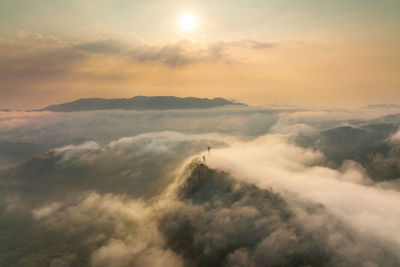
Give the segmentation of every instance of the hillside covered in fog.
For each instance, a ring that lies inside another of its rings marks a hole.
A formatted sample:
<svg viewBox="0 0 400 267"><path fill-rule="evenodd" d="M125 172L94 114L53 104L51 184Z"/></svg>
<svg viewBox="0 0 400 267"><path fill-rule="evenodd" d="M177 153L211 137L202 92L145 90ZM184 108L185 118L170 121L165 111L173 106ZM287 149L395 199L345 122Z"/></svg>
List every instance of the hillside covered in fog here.
<svg viewBox="0 0 400 267"><path fill-rule="evenodd" d="M109 110L66 112L0 112L0 264L4 266L290 266L397 266L400 261L400 214L397 207L400 200L400 110L393 107L379 107L356 110L288 108L258 108L242 106L228 106L219 108L179 110Z"/></svg>

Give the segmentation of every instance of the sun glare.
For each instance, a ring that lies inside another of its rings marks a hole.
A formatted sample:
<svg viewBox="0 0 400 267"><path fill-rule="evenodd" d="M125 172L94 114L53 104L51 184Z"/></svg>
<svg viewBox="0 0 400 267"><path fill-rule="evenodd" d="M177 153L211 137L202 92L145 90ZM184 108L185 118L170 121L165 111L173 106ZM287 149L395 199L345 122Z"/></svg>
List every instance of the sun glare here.
<svg viewBox="0 0 400 267"><path fill-rule="evenodd" d="M180 22L180 26L182 30L189 32L193 31L196 28L197 24L197 20L195 16L191 13L186 13L182 15L179 22Z"/></svg>

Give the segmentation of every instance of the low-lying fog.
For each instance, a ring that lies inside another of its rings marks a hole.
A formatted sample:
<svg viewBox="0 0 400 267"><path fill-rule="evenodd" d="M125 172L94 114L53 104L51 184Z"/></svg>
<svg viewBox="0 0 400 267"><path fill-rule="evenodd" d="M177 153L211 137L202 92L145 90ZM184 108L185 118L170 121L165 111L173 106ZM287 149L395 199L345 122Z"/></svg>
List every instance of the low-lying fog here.
<svg viewBox="0 0 400 267"><path fill-rule="evenodd" d="M0 112L0 266L296 266L400 266L400 108L379 106L356 110L328 109L231 107L202 110L158 111L95 111L62 113L42 112Z"/></svg>

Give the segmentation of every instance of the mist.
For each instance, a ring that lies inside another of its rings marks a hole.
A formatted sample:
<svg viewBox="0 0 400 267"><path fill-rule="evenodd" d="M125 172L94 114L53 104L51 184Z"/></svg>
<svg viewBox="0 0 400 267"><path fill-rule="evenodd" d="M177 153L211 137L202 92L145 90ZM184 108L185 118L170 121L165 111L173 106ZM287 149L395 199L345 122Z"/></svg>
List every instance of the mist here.
<svg viewBox="0 0 400 267"><path fill-rule="evenodd" d="M202 110L128 111L124 110L72 112L0 112L0 266L303 266L400 266L400 213L397 206L400 200L400 116L396 107L382 106L357 110L329 109L309 109L302 107L229 107Z"/></svg>

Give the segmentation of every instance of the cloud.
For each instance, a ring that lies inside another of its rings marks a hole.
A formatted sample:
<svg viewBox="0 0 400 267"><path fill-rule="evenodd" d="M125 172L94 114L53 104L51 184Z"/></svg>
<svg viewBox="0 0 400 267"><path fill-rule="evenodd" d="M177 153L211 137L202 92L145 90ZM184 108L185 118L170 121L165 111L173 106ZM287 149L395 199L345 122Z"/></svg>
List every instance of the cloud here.
<svg viewBox="0 0 400 267"><path fill-rule="evenodd" d="M221 42L228 47L230 46L235 47L246 48L250 49L254 49L258 50L274 48L279 46L279 43L275 42L270 42L260 41L249 39L244 39L239 41L225 42Z"/></svg>
<svg viewBox="0 0 400 267"><path fill-rule="evenodd" d="M390 141L396 144L400 143L400 131L396 132L390 139Z"/></svg>
<svg viewBox="0 0 400 267"><path fill-rule="evenodd" d="M204 266L229 266L240 263L244 266L258 266L262 265L279 266L296 265L300 263L337 266L360 264L390 265L398 259L393 248L381 240L368 237L330 214L330 209L312 202L302 201L293 204L286 194L280 194L270 189L261 189L253 184L241 181L227 173L211 169L195 161L188 165L180 177L163 196L152 203L119 195L88 192L63 201L47 204L34 209L35 223L43 224L48 231L62 231L61 239L74 239L79 236L78 247L85 246L92 249L72 259L75 264L84 257L90 256L90 263L95 266ZM52 261L60 257L50 254L45 255ZM41 249L37 253L44 253Z"/></svg>
<svg viewBox="0 0 400 267"><path fill-rule="evenodd" d="M258 49L271 48L277 45L275 44L253 40L247 40L227 42L198 42L188 39L173 41L162 44L148 44L136 39L132 40L113 38L106 38L95 41L78 43L65 41L52 36L46 36L21 32L18 39L0 39L0 80L5 81L35 81L52 78L73 73L79 73L79 65L88 64L94 60L98 60L95 56L112 57L118 57L124 59L127 64L143 63L150 62L160 63L169 67L181 67L192 64L212 62L232 58L226 50L233 47L244 49Z"/></svg>
<svg viewBox="0 0 400 267"><path fill-rule="evenodd" d="M266 133L271 126L276 122L279 113L273 110L248 108L223 108L204 110L188 110L183 113L179 111L126 111L122 110L64 113L38 112L0 112L0 126L0 135L3 140L19 142L26 141L45 144L52 148L60 147L84 141L94 141L101 144L106 144L120 138L137 135L143 133L163 131L172 131L195 134L210 133L216 133L241 136L255 136Z"/></svg>
<svg viewBox="0 0 400 267"><path fill-rule="evenodd" d="M74 46L77 50L81 50L86 52L98 54L122 54L127 51L128 51L130 47L128 43L122 41L117 39L103 39L105 40L94 41L96 42L81 43Z"/></svg>
<svg viewBox="0 0 400 267"><path fill-rule="evenodd" d="M56 211L61 208L61 204L56 202L46 206L37 208L32 211L34 219L39 220L54 213Z"/></svg>
<svg viewBox="0 0 400 267"><path fill-rule="evenodd" d="M372 149L371 154L379 174L390 171L389 159L395 161L399 145L390 141L399 122L398 115L378 118L354 112L337 111L333 112L298 109L273 110L260 108L236 108L178 111L102 111L69 113L11 112L4 113L2 119L8 126L0 129L1 140L38 142L47 147L45 151L16 162L11 167L0 170L0 220L4 229L0 237L0 254L0 263L8 265L55 265L59 264L102 266L297 266L301 264L328 266L398 266L400 249L399 230L400 215L396 206L400 199L398 180L375 182L363 160L345 153L339 154L341 160L338 166L330 166L327 150L319 149L332 144L340 150L350 146L344 141L350 140L348 133L363 145L384 144L384 149ZM319 141L317 146L299 145L298 136ZM309 131L292 132L300 125L314 129ZM204 154L207 162L198 162ZM207 153L209 144L213 148Z"/></svg>
<svg viewBox="0 0 400 267"><path fill-rule="evenodd" d="M60 148L56 148L55 151L58 152L72 151L89 150L95 150L100 148L100 146L96 143L92 141L88 142L86 142L82 144L78 145L68 145Z"/></svg>
<svg viewBox="0 0 400 267"><path fill-rule="evenodd" d="M182 266L182 262L179 256L164 246L164 241L157 229L155 222L152 217L152 209L140 201L130 199L110 194L100 195L93 192L88 192L77 200L72 200L66 203L61 207L60 203L54 203L34 210L34 219L44 224L51 229L65 231L64 236L74 236L79 233L81 239L80 243L96 249L85 253L91 265L96 266L173 266ZM79 256L72 262L78 264Z"/></svg>
<svg viewBox="0 0 400 267"><path fill-rule="evenodd" d="M357 126L350 126L350 125L334 127L320 132L316 131L308 136L303 133L296 138L296 142L301 146L317 149L323 152L327 160L325 165L333 168L337 168L348 160L354 160L361 164L366 170L369 176L376 181L395 179L400 177L400 170L397 162L399 158L398 146L391 139L399 127L398 123L376 123L375 120L371 123L360 122Z"/></svg>
<svg viewBox="0 0 400 267"><path fill-rule="evenodd" d="M6 99L16 97L16 95L37 95L42 93L32 89L35 85L49 82L62 81L72 77L76 71L76 68L87 60L87 57L70 49L58 49L60 50L40 52L36 54L26 55L18 55L17 57L4 55L0 55L0 80L3 86L2 89L2 96ZM3 102L3 105L7 105L7 102Z"/></svg>
<svg viewBox="0 0 400 267"><path fill-rule="evenodd" d="M170 250L166 250L161 247L154 247L146 248L146 244L136 244L129 243L127 244L119 240L111 240L108 244L95 251L92 257L92 264L95 266L122 266L120 267L136 265L137 266L153 266L157 267L168 266L178 266L176 267L184 266L181 258Z"/></svg>
<svg viewBox="0 0 400 267"><path fill-rule="evenodd" d="M214 62L219 60L224 57L224 46L217 44L207 44L206 47L189 40L182 40L175 43L172 43L161 46L145 46L139 47L130 52L131 58L139 62L144 62L151 61L156 62L158 61L170 67L181 67L190 64L208 62Z"/></svg>
<svg viewBox="0 0 400 267"><path fill-rule="evenodd" d="M137 62L143 63L148 62L160 62L169 67L181 67L192 64L200 63L215 62L221 60L229 60L233 57L226 51L231 48L250 49L258 49L256 50L272 48L278 44L251 40L246 40L227 42L222 41L203 43L194 41L189 39L185 39L174 41L159 45L154 45L148 44L138 41L132 44L119 40L111 39L107 39L94 42L81 44L77 45L76 48L95 54L104 54L123 55Z"/></svg>
<svg viewBox="0 0 400 267"><path fill-rule="evenodd" d="M208 164L213 167L229 171L236 177L241 180L253 183L263 188L272 188L285 195L293 202L304 200L322 204L334 215L344 219L347 223L362 232L367 232L374 236L400 244L400 239L397 238L398 234L400 214L396 212L395 204L400 197L400 192L382 190L359 182L360 178L353 180L347 177L360 176L361 180L368 179L358 167L348 166L341 171L319 166L320 153L309 150L303 150L287 143L283 137L275 136L265 136L249 143L238 143L229 148L217 150L208 158Z"/></svg>
<svg viewBox="0 0 400 267"><path fill-rule="evenodd" d="M232 48L249 49L262 49L275 47L275 44L264 42L260 42L252 40L248 40L228 42L212 42L205 45L187 39L161 46L144 46L134 50L131 53L132 57L140 62L153 61L160 61L166 65L172 67L181 67L187 65L196 63L213 62L221 60L225 60L227 62L232 60L233 56L229 54L228 49Z"/></svg>
<svg viewBox="0 0 400 267"><path fill-rule="evenodd" d="M77 64L82 64L88 60L88 56L78 50L74 49L72 45L61 41L45 45L41 43L43 38L46 40L50 39L40 36L36 38L13 40L14 45L9 45L5 48L0 48L0 80L5 83L12 82L34 81L36 82L42 79L46 79L58 77L75 71ZM4 42L4 40L0 40L0 42Z"/></svg>
<svg viewBox="0 0 400 267"><path fill-rule="evenodd" d="M62 40L55 37L24 33L16 38L0 38L0 80L2 84L2 93L3 105L15 107L17 102L31 107L32 97L26 97L34 95L34 99L47 99L57 90L63 94L58 93L59 99L51 98L55 101L65 100L65 94L70 96L77 95L84 96L83 91L90 94L91 88L96 88L109 95L109 89L118 87L125 92L133 83L137 84L148 76L152 77L154 71L158 71L162 67L162 72L168 73L182 70L188 67L213 63L230 64L236 62L243 61L248 50L258 50L262 47L273 48L261 42L249 40L228 42L216 41L195 41L188 39L173 40L159 43L148 43L123 36L112 37L91 41L72 41ZM236 57L236 50L240 50L241 60ZM103 83L98 83L99 79Z"/></svg>

